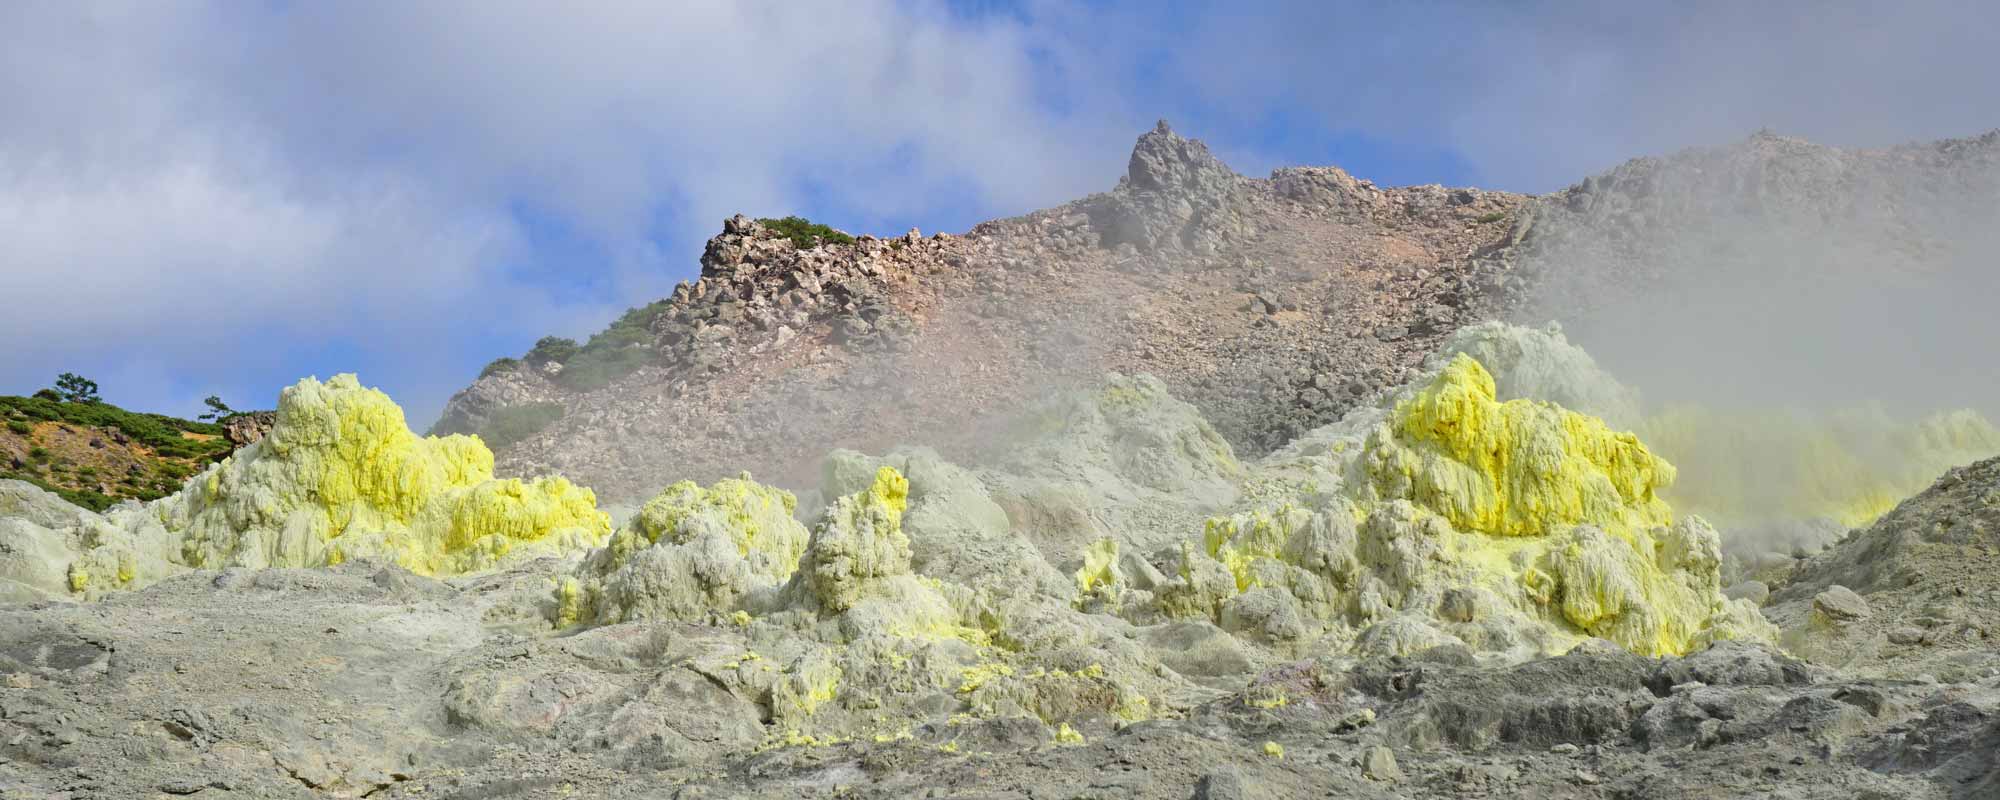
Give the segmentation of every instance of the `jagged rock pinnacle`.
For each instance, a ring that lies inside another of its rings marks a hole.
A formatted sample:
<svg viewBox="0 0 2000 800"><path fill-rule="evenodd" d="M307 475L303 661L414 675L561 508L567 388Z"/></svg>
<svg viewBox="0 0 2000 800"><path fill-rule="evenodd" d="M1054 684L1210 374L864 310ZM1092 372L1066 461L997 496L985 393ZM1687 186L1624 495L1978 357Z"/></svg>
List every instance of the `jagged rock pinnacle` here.
<svg viewBox="0 0 2000 800"><path fill-rule="evenodd" d="M1177 135L1165 119L1157 121L1153 130L1139 137L1128 162L1127 184L1136 191L1175 192L1211 194L1218 185L1233 182L1238 176L1210 153L1205 143Z"/></svg>

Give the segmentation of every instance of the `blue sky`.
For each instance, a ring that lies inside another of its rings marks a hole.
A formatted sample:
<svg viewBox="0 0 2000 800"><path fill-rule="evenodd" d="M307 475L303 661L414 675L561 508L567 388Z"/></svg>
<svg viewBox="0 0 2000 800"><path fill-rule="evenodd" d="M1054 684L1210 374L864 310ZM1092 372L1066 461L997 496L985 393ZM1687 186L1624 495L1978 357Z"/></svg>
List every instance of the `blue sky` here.
<svg viewBox="0 0 2000 800"><path fill-rule="evenodd" d="M69 370L95 378L113 403L188 415L212 392L241 407L267 407L297 377L352 371L398 398L420 430L484 364L551 332L580 337L695 274L701 245L729 213L802 214L854 232L960 231L981 220L1053 205L1114 185L1133 139L1163 116L1248 175L1291 164L1335 164L1383 184L1444 183L1537 192L1559 188L1626 158L1733 140L1762 127L1831 143L1861 146L1974 134L1999 126L2000 83L1985 79L2000 17L1990 4L1696 3L1656 9L1596 3L1080 3L859 0L828 6L762 2L339 2L0 3L0 233L0 393L27 393Z"/></svg>

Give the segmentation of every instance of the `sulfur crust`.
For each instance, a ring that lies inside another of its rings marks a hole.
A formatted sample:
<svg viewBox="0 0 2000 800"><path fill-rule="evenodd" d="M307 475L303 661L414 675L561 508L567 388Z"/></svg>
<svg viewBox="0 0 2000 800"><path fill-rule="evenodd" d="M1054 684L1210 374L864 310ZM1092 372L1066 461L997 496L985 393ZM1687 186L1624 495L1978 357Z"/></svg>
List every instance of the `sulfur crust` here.
<svg viewBox="0 0 2000 800"><path fill-rule="evenodd" d="M1197 549L1185 549L1178 579L1161 595L1162 608L1171 616L1211 616L1226 626L1248 627L1279 644L1346 629L1359 649L1401 654L1457 640L1479 650L1558 652L1588 637L1603 637L1644 655L1678 654L1719 637L1769 638L1768 624L1720 596L1719 538L1700 518L1678 519L1659 493L1673 483L1676 469L1629 433L1612 430L1603 420L1536 400L1497 400L1493 379L1476 359L1461 352L1399 402L1357 449L1330 447L1330 457L1351 464L1351 478L1330 495L1308 485L1266 500L1267 505L1207 521Z"/></svg>
<svg viewBox="0 0 2000 800"><path fill-rule="evenodd" d="M1118 542L1106 536L1085 548L1083 564L1076 573L1075 577L1080 594L1086 596L1102 588L1110 588L1116 581L1118 576L1114 566L1118 558Z"/></svg>
<svg viewBox="0 0 2000 800"><path fill-rule="evenodd" d="M1634 434L1613 431L1601 420L1544 402L1521 399L1497 402L1492 376L1470 355L1456 355L1431 385L1397 408L1392 422L1400 448L1377 450L1383 457L1370 463L1378 487L1405 487L1399 493L1444 515L1457 529L1503 536L1539 536L1565 525L1592 524L1625 530L1672 524L1671 511L1656 490L1675 481L1675 468L1646 448Z"/></svg>
<svg viewBox="0 0 2000 800"><path fill-rule="evenodd" d="M132 535L148 541L127 545L110 558L87 552L69 568L72 591L131 586L139 571L153 577L171 568L318 567L361 558L386 560L422 575L451 575L490 569L524 556L578 553L603 543L611 527L591 491L557 477L529 481L493 478L493 455L475 436L419 437L407 428L401 409L380 391L363 387L353 374L340 374L323 383L307 377L281 393L275 426L268 436L191 479L182 491L145 509L149 527ZM161 552L158 566L135 566L132 548Z"/></svg>

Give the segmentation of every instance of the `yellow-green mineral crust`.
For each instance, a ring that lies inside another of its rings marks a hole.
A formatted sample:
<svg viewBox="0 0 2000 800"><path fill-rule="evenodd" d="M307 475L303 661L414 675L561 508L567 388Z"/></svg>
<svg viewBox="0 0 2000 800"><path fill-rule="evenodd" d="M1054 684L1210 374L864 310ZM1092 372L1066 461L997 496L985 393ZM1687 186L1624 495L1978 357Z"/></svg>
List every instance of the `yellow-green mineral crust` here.
<svg viewBox="0 0 2000 800"><path fill-rule="evenodd" d="M363 557L384 559L423 575L448 575L493 568L510 555L575 553L602 543L610 528L608 517L596 508L594 493L558 477L530 481L493 478L493 455L475 436L419 437L407 428L401 409L380 391L362 387L353 374L341 374L324 383L308 378L281 393L275 428L263 439L191 480L182 493L160 503L159 516L179 538L178 561L187 567L312 567Z"/></svg>
<svg viewBox="0 0 2000 800"><path fill-rule="evenodd" d="M1752 609L1727 602L1720 594L1719 538L1700 518L1677 520L1658 492L1672 483L1676 471L1630 433L1615 431L1601 420L1537 400L1497 400L1492 378L1472 356L1459 353L1423 386L1400 400L1358 448L1334 447L1329 459L1347 459L1346 484L1328 493L1308 490L1208 523L1197 548L1184 549L1178 577L1161 594L1161 609L1171 616L1211 616L1227 628L1281 645L1349 643L1358 650L1399 653L1446 644L1524 655L1559 651L1590 635L1645 654L1675 654L1722 637L1769 638L1769 628Z"/></svg>

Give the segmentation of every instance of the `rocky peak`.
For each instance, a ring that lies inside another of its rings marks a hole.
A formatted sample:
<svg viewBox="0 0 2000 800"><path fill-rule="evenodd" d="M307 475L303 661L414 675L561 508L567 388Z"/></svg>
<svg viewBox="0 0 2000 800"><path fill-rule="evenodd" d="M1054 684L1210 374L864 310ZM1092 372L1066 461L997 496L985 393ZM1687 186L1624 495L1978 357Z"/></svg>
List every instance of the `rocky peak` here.
<svg viewBox="0 0 2000 800"><path fill-rule="evenodd" d="M1154 129L1139 137L1128 162L1128 173L1113 192L1096 197L1086 209L1103 245L1114 248L1129 244L1141 251L1184 250L1212 253L1241 228L1240 197L1246 181L1213 156L1203 142L1176 135L1165 120L1160 120Z"/></svg>
<svg viewBox="0 0 2000 800"><path fill-rule="evenodd" d="M1197 195L1209 195L1239 179L1238 175L1211 154L1203 141L1184 138L1173 131L1167 121L1163 119L1157 122L1155 128L1139 137L1130 156L1125 184L1133 191Z"/></svg>

